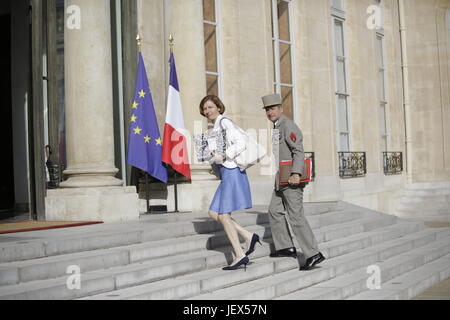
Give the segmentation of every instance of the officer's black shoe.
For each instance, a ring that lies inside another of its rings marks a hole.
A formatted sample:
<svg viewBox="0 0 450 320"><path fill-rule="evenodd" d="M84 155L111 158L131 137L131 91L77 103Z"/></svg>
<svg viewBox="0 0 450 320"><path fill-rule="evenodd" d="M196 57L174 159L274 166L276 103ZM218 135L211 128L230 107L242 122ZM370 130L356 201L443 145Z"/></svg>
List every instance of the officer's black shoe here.
<svg viewBox="0 0 450 320"><path fill-rule="evenodd" d="M309 270L313 268L316 265L325 260L325 258L320 251L319 253L307 259L305 265L304 264L301 268L300 266L300 270Z"/></svg>
<svg viewBox="0 0 450 320"><path fill-rule="evenodd" d="M297 253L295 247L290 247L292 248L288 248L282 249L270 254L270 257L290 257L297 258Z"/></svg>

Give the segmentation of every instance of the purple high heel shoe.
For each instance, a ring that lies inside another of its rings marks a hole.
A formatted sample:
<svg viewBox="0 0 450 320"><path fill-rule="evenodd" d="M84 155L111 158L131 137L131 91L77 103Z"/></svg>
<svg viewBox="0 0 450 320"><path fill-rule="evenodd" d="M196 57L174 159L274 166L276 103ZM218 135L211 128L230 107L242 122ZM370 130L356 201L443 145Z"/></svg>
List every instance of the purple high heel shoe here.
<svg viewBox="0 0 450 320"><path fill-rule="evenodd" d="M253 234L249 248L249 250L245 253L246 255L247 256L254 252L256 243L258 242L261 245L260 239L258 235L259 234Z"/></svg>
<svg viewBox="0 0 450 320"><path fill-rule="evenodd" d="M243 264L246 271L246 265L248 264L249 260L249 259L246 255L245 257L238 261L235 265L231 265L226 267L223 267L222 270L234 270L238 269Z"/></svg>

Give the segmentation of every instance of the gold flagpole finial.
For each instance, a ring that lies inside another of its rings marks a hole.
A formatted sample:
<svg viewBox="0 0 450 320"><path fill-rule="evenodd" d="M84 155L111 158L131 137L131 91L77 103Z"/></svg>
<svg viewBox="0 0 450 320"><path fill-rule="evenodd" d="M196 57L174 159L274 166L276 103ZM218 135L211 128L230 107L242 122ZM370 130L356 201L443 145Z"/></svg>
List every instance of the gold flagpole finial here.
<svg viewBox="0 0 450 320"><path fill-rule="evenodd" d="M174 41L174 39L171 33L169 36L169 40L170 52L173 53Z"/></svg>
<svg viewBox="0 0 450 320"><path fill-rule="evenodd" d="M138 49L139 52L141 52L141 45L142 39L139 34L138 34L136 38Z"/></svg>

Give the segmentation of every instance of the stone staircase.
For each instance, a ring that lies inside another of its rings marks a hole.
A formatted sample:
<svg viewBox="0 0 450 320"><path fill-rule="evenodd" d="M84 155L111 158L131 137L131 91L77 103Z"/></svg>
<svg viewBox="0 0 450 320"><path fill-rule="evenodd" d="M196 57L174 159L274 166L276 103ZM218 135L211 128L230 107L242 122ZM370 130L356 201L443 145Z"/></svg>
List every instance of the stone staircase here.
<svg viewBox="0 0 450 320"><path fill-rule="evenodd" d="M433 222L450 222L450 182L432 182L427 183L415 183L406 186L403 197L400 199L395 208L395 215L404 219L410 219Z"/></svg>
<svg viewBox="0 0 450 320"><path fill-rule="evenodd" d="M246 270L224 271L220 269L231 261L231 248L221 225L212 220L204 213L189 213L142 216L140 221L11 234L0 236L0 299L188 299L192 300L266 299L409 299L450 276L450 228L426 228L422 222L403 221L395 217L342 202L305 203L305 212L318 241L320 249L327 259L311 271L299 271L299 264L303 263L304 257L300 255L298 260L291 258L268 258L273 247L267 213L263 207L233 214L233 218L249 230L261 235L263 246L257 245ZM368 266L379 268L382 288L373 290L368 289ZM80 289L68 289L67 282L72 275L68 273L68 266L77 266L80 271Z"/></svg>

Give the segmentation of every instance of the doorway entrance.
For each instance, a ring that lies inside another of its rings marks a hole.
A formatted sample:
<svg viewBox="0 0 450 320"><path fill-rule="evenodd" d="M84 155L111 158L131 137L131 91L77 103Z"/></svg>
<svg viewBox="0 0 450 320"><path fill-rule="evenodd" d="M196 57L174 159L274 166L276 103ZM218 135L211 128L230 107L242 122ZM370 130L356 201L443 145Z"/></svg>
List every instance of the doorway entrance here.
<svg viewBox="0 0 450 320"><path fill-rule="evenodd" d="M48 124L43 120L47 117L45 108L48 88L46 84L46 52L47 30L46 26L47 0L10 0L0 2L0 32L3 45L0 54L0 145L1 149L0 172L0 222L36 219L45 220L45 192L47 176L45 166L45 145L48 140Z"/></svg>
<svg viewBox="0 0 450 320"><path fill-rule="evenodd" d="M11 14L0 14L0 36L3 42L2 49L0 52L0 78L0 142L1 149L0 166L0 210L1 216L10 216L13 214L15 207L14 165L13 152L12 110L11 105L12 100L11 93Z"/></svg>

